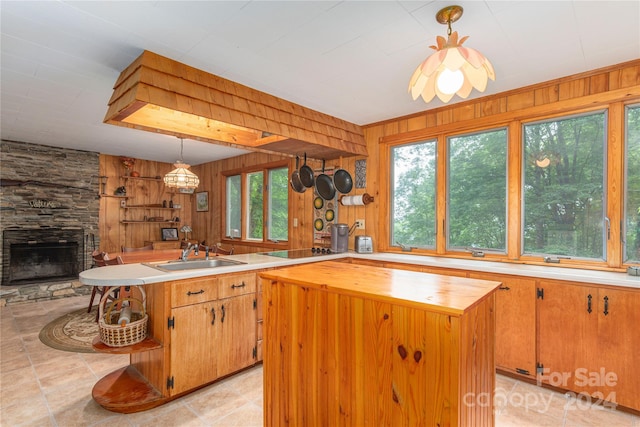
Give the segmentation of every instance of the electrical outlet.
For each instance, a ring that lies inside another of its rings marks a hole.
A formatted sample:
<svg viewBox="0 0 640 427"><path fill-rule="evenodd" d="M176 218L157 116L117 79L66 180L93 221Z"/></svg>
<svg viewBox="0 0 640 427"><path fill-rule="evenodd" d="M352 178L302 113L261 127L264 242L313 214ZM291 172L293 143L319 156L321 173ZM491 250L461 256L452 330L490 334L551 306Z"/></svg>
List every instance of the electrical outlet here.
<svg viewBox="0 0 640 427"><path fill-rule="evenodd" d="M357 219L356 222L356 229L365 229L365 220L363 219Z"/></svg>

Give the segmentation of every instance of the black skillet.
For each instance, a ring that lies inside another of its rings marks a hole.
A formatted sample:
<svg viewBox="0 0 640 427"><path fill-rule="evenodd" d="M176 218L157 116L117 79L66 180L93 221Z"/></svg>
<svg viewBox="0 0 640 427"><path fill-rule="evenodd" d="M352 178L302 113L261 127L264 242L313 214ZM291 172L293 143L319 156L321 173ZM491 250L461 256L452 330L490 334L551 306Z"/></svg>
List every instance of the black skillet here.
<svg viewBox="0 0 640 427"><path fill-rule="evenodd" d="M336 189L334 185L333 181L330 176L329 176L324 173L325 165L325 161L323 160L322 172L315 180L316 190L321 197L325 200L330 200L334 199L336 193Z"/></svg>
<svg viewBox="0 0 640 427"><path fill-rule="evenodd" d="M305 161L302 167L299 172L301 182L305 187L310 188L314 186L314 173L311 167L307 165L307 156L305 152L304 157Z"/></svg>
<svg viewBox="0 0 640 427"><path fill-rule="evenodd" d="M340 168L334 171L333 178L333 182L335 187L337 191L343 194L347 194L352 190L353 186L353 181L351 176L348 171L342 168L342 157L340 160Z"/></svg>
<svg viewBox="0 0 640 427"><path fill-rule="evenodd" d="M303 184L300 178L299 169L299 158L300 157L296 156L296 170L292 173L290 181L291 186L294 191L299 193L303 193L305 192L307 187Z"/></svg>

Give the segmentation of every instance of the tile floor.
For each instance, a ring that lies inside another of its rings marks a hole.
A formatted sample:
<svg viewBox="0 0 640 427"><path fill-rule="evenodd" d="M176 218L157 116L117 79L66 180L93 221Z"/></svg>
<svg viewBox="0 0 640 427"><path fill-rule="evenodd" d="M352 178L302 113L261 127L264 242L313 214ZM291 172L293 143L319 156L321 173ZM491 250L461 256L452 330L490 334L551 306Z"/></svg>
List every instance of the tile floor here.
<svg viewBox="0 0 640 427"><path fill-rule="evenodd" d="M255 367L158 408L135 414L116 414L103 409L92 400L91 391L95 382L106 374L129 363L127 355L88 354L64 352L47 347L39 341L38 335L41 328L50 321L66 313L86 306L89 298L83 296L0 308L0 425L4 427L23 426L165 426L241 426L250 427L262 425L262 367ZM496 426L621 426L640 427L640 418L622 412L606 410L599 406L590 407L563 395L498 375L496 385Z"/></svg>

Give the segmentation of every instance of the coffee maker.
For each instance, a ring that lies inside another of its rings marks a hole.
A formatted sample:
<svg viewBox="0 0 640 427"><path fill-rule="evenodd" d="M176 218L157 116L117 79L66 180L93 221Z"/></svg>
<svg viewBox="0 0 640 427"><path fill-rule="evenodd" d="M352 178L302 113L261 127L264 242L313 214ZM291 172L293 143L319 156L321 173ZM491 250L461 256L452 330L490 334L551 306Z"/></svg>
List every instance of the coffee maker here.
<svg viewBox="0 0 640 427"><path fill-rule="evenodd" d="M347 252L348 248L349 228L347 224L340 223L336 224L331 224L331 251L334 253L338 253Z"/></svg>

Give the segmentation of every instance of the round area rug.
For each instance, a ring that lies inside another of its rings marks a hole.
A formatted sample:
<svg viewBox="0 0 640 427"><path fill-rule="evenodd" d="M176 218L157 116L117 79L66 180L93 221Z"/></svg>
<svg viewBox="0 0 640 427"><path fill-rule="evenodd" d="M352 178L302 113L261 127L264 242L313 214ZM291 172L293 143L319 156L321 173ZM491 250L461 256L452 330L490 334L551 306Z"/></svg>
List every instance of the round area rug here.
<svg viewBox="0 0 640 427"><path fill-rule="evenodd" d="M99 333L99 328L95 319L96 315L97 305L88 314L86 308L80 309L64 315L47 324L41 331L39 335L40 341L46 345L55 349L66 351L82 353L93 353L92 341Z"/></svg>

